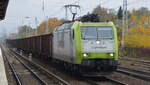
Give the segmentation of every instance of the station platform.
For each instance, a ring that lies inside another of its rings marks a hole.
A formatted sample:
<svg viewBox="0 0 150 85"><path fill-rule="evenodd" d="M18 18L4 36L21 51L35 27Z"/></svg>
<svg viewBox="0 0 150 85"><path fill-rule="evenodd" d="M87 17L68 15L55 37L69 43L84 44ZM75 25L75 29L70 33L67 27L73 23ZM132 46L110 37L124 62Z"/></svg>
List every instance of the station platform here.
<svg viewBox="0 0 150 85"><path fill-rule="evenodd" d="M8 81L6 75L4 64L4 61L2 56L1 47L0 50L0 85L8 85Z"/></svg>

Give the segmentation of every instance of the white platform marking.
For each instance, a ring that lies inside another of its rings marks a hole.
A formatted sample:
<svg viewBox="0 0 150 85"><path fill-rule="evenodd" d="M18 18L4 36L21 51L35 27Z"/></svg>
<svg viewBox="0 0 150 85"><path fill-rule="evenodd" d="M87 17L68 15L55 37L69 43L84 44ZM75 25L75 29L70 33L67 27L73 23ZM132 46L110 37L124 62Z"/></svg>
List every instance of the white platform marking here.
<svg viewBox="0 0 150 85"><path fill-rule="evenodd" d="M1 48L0 49L0 85L8 85L8 80L7 82L6 74L5 70L4 63L2 55Z"/></svg>

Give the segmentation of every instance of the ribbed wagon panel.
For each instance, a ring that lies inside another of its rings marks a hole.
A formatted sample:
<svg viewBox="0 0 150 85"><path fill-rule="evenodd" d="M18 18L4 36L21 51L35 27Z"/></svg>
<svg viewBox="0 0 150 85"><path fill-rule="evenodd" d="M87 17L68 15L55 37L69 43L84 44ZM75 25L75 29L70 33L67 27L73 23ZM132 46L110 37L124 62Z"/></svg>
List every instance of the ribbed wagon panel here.
<svg viewBox="0 0 150 85"><path fill-rule="evenodd" d="M26 38L14 39L7 40L7 43L16 48L19 50L23 50L28 53L31 53L35 55L39 55L41 57L52 57L52 37L53 39L52 34L43 34L45 35L34 36Z"/></svg>

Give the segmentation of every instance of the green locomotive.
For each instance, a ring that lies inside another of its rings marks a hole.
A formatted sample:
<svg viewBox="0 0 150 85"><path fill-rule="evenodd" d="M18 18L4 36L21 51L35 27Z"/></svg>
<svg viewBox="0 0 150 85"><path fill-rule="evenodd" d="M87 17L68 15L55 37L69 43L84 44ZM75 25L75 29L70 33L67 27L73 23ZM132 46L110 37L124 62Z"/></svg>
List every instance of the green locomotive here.
<svg viewBox="0 0 150 85"><path fill-rule="evenodd" d="M64 61L62 62L70 68L77 69L82 69L83 72L91 73L95 73L106 74L110 73L116 70L117 66L118 58L118 47L117 32L115 26L112 22L77 22L79 21L76 22L63 24L63 25L56 28L53 33L53 58L59 60Z"/></svg>

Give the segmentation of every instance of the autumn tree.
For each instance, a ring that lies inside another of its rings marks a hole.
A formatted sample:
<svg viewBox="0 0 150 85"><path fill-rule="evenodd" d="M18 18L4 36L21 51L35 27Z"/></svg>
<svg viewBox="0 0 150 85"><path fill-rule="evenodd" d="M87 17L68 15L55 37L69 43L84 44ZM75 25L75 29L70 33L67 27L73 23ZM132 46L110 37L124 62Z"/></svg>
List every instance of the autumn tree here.
<svg viewBox="0 0 150 85"><path fill-rule="evenodd" d="M147 19L149 19L147 15L149 11L150 14L150 11L147 10L147 8L141 8L137 10L133 10L130 12L129 25L129 32L127 36L126 34L125 42L127 43L125 43L127 47L139 48L143 47L141 48L150 48L150 26L147 21L149 20Z"/></svg>
<svg viewBox="0 0 150 85"><path fill-rule="evenodd" d="M51 32L55 29L54 28L61 24L62 24L62 22L56 18L52 18L48 20L48 28L49 30L47 31Z"/></svg>
<svg viewBox="0 0 150 85"><path fill-rule="evenodd" d="M141 8L136 11L136 12L139 17L141 15L144 16L142 15L146 16L147 16L147 15L149 12L148 8L144 7L141 7Z"/></svg>
<svg viewBox="0 0 150 85"><path fill-rule="evenodd" d="M26 25L18 27L18 33L19 37L25 37L29 35L32 31L32 27Z"/></svg>
<svg viewBox="0 0 150 85"><path fill-rule="evenodd" d="M39 25L38 30L38 34L44 34L46 29L46 26L48 26L48 32L51 33L54 29L55 27L61 24L62 24L62 22L56 18L52 18L48 19L48 23L47 21L44 21Z"/></svg>
<svg viewBox="0 0 150 85"><path fill-rule="evenodd" d="M112 21L114 21L116 17L116 16L113 9L108 9L104 8L99 5L100 6L98 6L94 9L92 13L95 14L97 14L99 16L99 20L102 21L109 21L107 20Z"/></svg>

